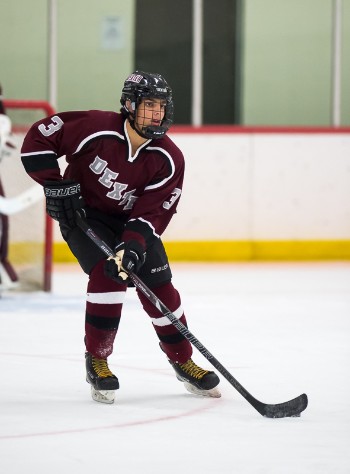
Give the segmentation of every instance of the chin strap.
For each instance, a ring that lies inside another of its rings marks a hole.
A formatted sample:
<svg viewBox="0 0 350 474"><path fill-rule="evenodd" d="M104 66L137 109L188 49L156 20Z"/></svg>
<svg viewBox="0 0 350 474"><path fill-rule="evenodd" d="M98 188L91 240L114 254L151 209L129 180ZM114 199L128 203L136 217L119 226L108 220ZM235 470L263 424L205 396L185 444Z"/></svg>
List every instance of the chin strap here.
<svg viewBox="0 0 350 474"><path fill-rule="evenodd" d="M149 139L151 137L148 137L140 132L135 126L135 120L133 120L129 117L131 116L130 112L128 118L130 125L135 132L141 137L145 139Z"/></svg>

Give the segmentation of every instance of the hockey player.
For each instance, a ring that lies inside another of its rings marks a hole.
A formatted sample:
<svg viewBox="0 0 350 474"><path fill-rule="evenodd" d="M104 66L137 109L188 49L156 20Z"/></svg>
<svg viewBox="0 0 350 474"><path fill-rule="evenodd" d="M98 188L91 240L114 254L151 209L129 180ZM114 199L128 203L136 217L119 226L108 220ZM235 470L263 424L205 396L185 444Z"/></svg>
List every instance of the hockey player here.
<svg viewBox="0 0 350 474"><path fill-rule="evenodd" d="M18 284L18 277L8 258L9 221L8 216L0 213L0 289L10 289L15 288ZM15 146L11 136L11 121L7 114L3 103L2 88L0 84L0 163L5 156L10 155ZM5 196L4 190L0 177L0 196Z"/></svg>
<svg viewBox="0 0 350 474"><path fill-rule="evenodd" d="M85 321L86 371L87 381L91 384L93 400L113 404L115 390L119 388L118 378L108 369L107 358L112 354L114 341L118 330L128 279L126 270L135 272L186 326L186 320L179 294L172 284L172 274L161 237L176 210L181 193L184 174L184 159L182 153L166 134L173 120L173 102L171 89L164 78L158 74L136 71L126 79L121 96L121 113L101 111L79 111L59 113L34 124L25 138L22 149L22 162L28 174L44 186L48 214L59 222L62 235L83 269L89 275ZM190 392L204 396L219 397L219 379L215 373L198 367L192 360L192 346L162 314L140 292L136 290L145 311L151 319L162 349L179 378ZM107 244L115 248L116 258L106 260L105 256L75 223L75 209L84 209L88 223ZM64 154L68 164L62 180L57 161Z"/></svg>

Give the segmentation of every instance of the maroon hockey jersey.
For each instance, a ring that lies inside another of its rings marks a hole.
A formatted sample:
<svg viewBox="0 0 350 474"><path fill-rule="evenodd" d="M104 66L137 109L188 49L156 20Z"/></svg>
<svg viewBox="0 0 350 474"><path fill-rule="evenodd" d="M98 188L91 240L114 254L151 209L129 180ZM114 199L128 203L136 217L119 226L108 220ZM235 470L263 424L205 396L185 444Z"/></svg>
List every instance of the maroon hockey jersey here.
<svg viewBox="0 0 350 474"><path fill-rule="evenodd" d="M26 135L22 148L22 161L26 171L37 183L44 184L45 180L57 181L62 179L57 159L64 156L67 163L63 178L73 180L81 184L81 192L87 206L115 216L122 216L127 222L122 240L135 239L135 232L141 236L137 239L144 245L163 233L176 209L181 194L184 174L184 159L182 153L169 137L146 141L133 156L126 126L125 116L114 112L92 111L65 112L49 117L34 124Z"/></svg>

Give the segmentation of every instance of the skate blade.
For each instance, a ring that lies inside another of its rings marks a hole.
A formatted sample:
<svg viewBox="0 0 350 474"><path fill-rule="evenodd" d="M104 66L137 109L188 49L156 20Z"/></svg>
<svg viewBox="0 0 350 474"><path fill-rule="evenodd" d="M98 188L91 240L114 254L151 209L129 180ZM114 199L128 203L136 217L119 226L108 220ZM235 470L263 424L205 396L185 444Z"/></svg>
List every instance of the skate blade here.
<svg viewBox="0 0 350 474"><path fill-rule="evenodd" d="M213 389L207 390L201 390L187 382L183 381L184 385L188 392L189 392L193 394L205 397L217 398L221 398L221 394L219 390L215 387Z"/></svg>
<svg viewBox="0 0 350 474"><path fill-rule="evenodd" d="M100 403L111 404L115 403L114 402L115 396L115 390L101 390L99 391L91 387L91 395L93 400Z"/></svg>

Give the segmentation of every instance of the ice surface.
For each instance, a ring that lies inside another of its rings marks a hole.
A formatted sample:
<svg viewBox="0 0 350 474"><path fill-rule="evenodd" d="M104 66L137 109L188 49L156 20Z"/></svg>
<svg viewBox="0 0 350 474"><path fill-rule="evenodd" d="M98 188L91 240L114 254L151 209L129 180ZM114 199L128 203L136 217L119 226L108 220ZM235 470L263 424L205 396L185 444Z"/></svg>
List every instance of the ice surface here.
<svg viewBox="0 0 350 474"><path fill-rule="evenodd" d="M85 380L83 334L86 278L75 265L55 267L53 294L29 294L5 293L0 300L0 358L1 380L0 403L0 472L8 474L80 474L114 472L121 474L185 474L189 473L242 474L350 474L350 263L330 263L252 264L173 264L174 284L180 291L191 331L222 364L259 400L270 403L283 402L304 392L309 395L309 406L300 418L266 419L253 409L222 376L221 399L202 399L187 393L159 349L156 336L133 290L129 290L113 355L109 358L109 365L119 378L121 386L114 405L99 404L91 400L89 387ZM212 367L195 348L194 361L208 368Z"/></svg>

